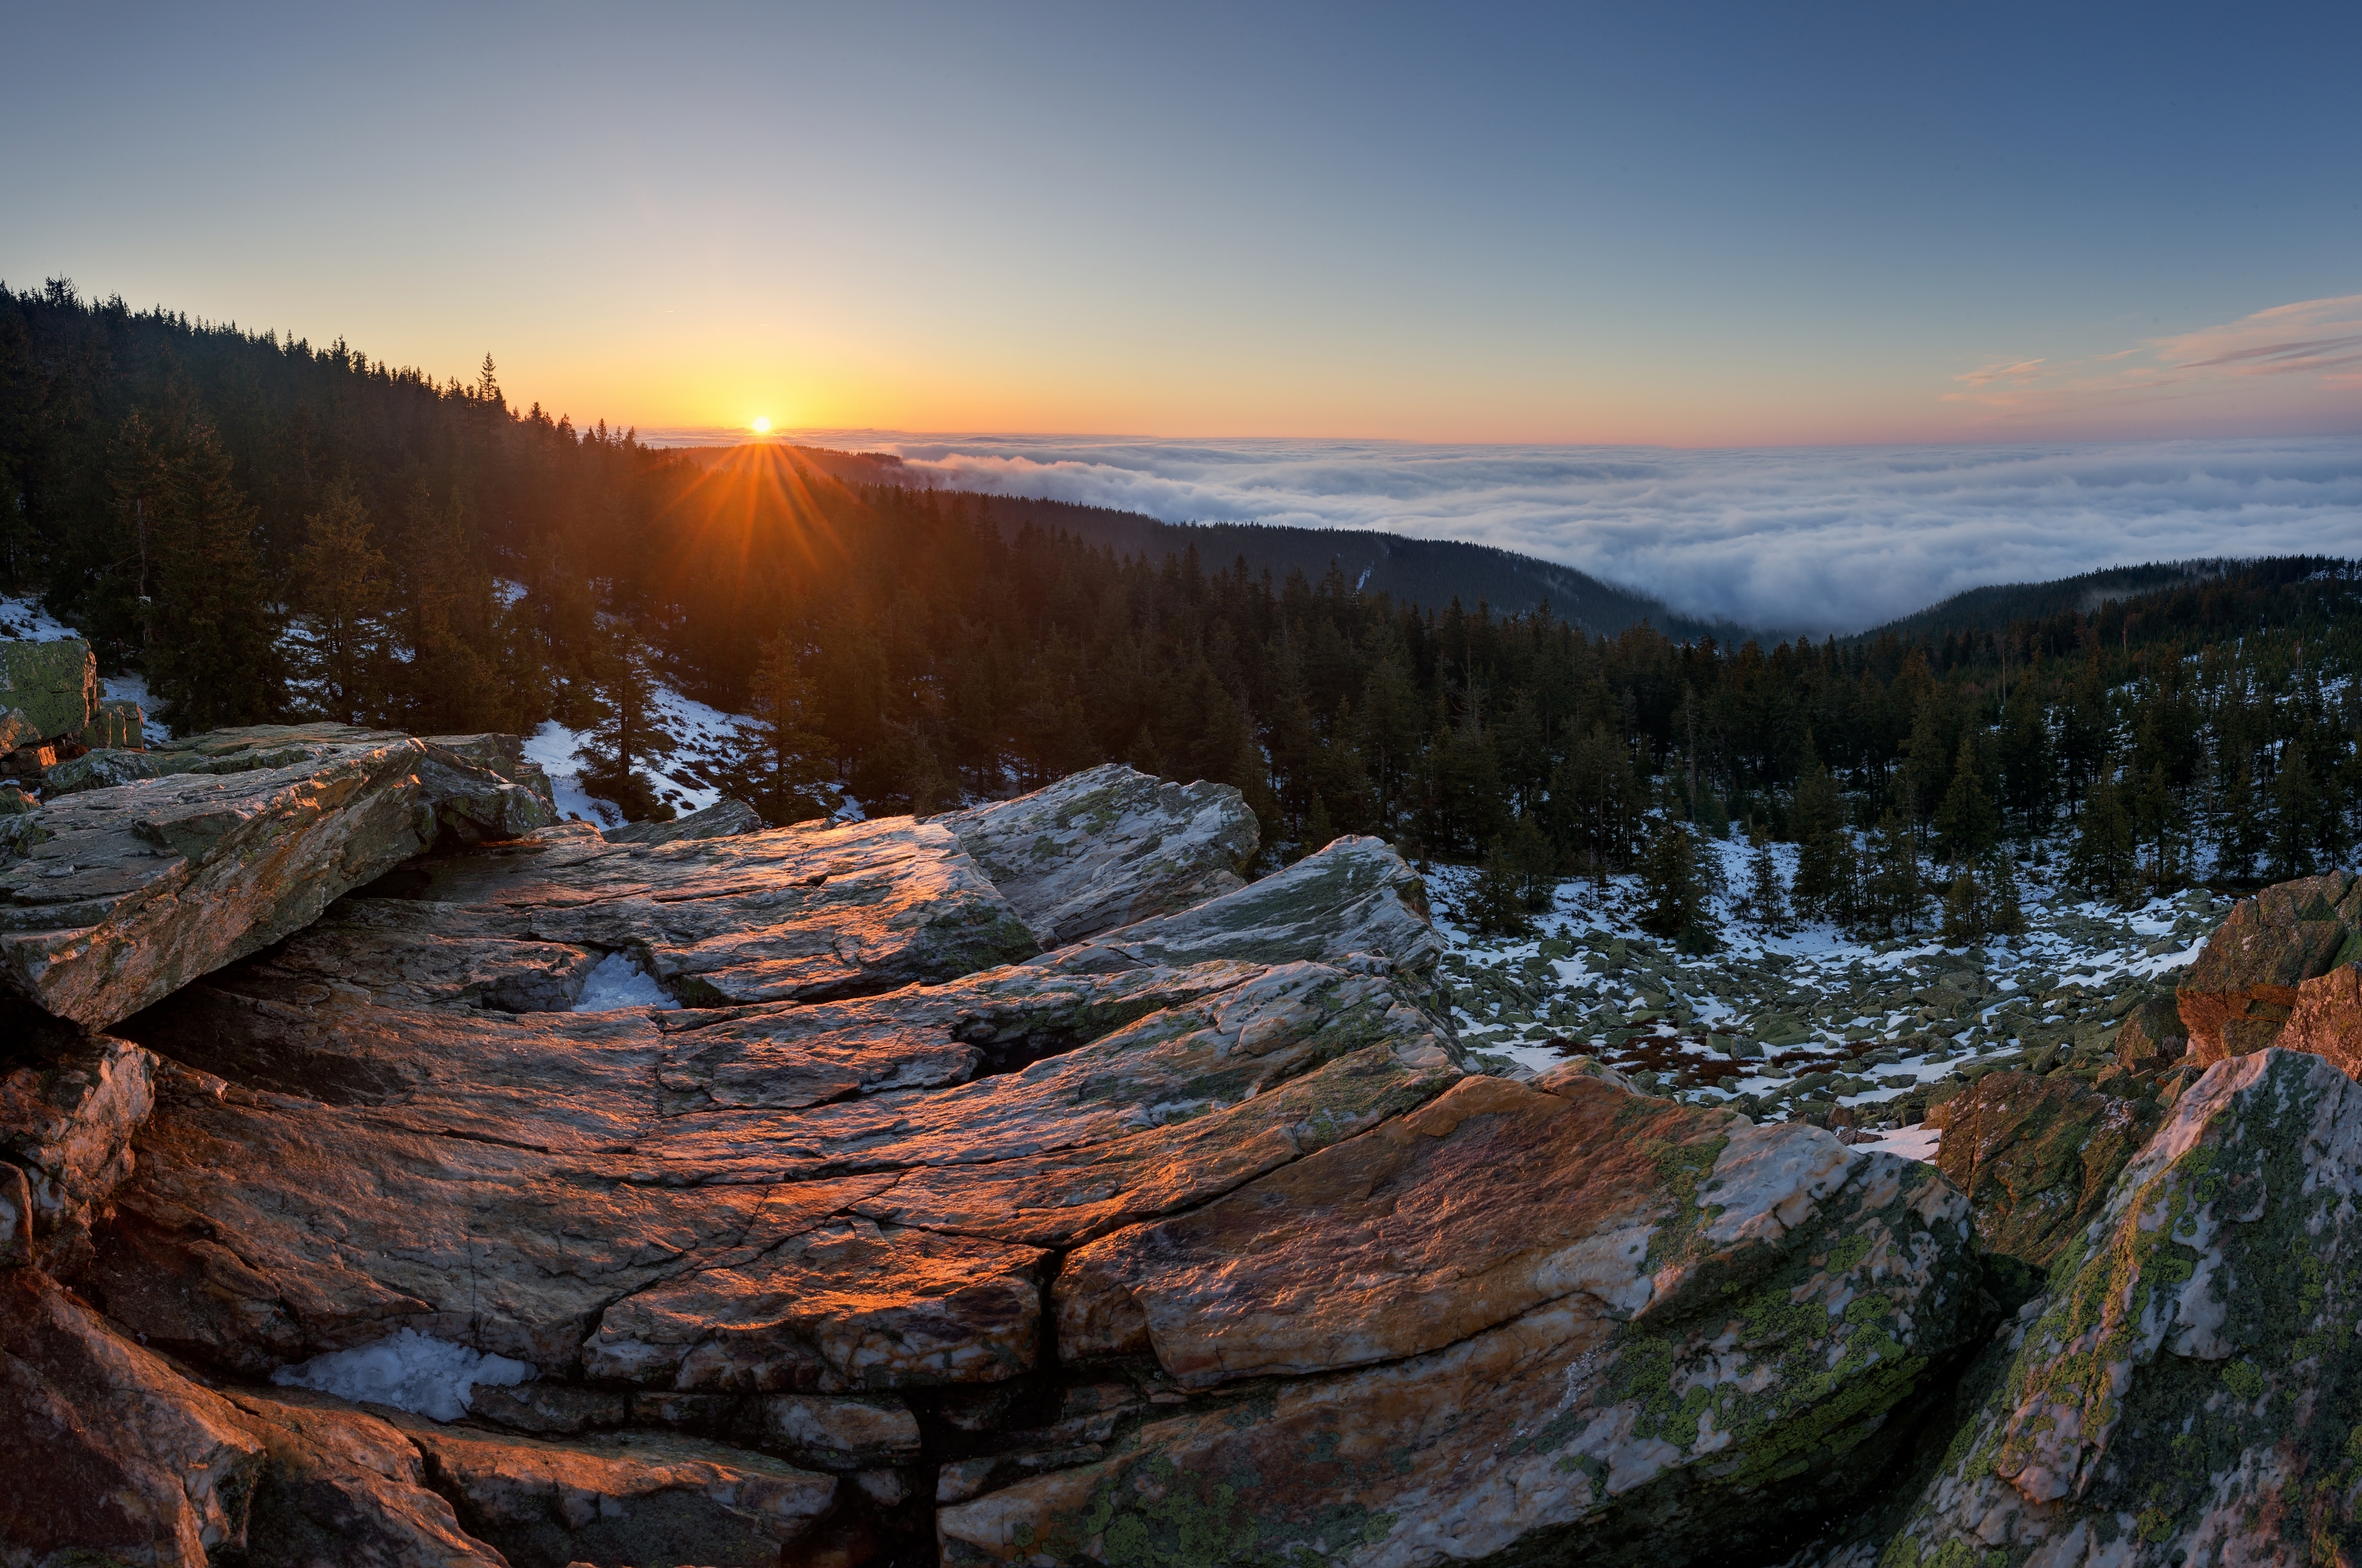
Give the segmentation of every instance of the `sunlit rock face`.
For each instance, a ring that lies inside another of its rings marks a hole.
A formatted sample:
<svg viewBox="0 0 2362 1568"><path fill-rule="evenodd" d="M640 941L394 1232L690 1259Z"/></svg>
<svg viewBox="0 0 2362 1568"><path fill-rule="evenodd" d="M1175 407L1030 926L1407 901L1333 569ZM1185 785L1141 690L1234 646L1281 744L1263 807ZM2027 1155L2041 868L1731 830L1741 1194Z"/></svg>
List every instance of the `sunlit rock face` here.
<svg viewBox="0 0 2362 1568"><path fill-rule="evenodd" d="M243 789L266 804L345 767L381 781L349 791L348 835L399 805L410 837L356 849L332 876L169 982L66 1077L10 1079L15 1162L79 1205L75 1247L11 1253L9 1279L60 1328L7 1364L58 1431L82 1429L139 1497L147 1562L351 1560L395 1562L1136 1562L1176 1540L1203 1562L1714 1562L1788 1543L1883 1475L1920 1397L1984 1329L1970 1206L1938 1173L1801 1125L1768 1127L1650 1098L1579 1063L1531 1086L1470 1074L1436 1002L1437 939L1418 878L1389 845L1352 837L1249 883L1254 820L1234 791L1099 768L1030 797L946 817L618 844L586 827L500 819L502 745L308 735L318 755L280 763L259 737L214 742L213 757L264 756L248 770L170 775L69 796L44 813L137 790ZM52 1519L0 1507L0 1550L47 1568ZM132 1412L75 1355L138 1394Z"/></svg>

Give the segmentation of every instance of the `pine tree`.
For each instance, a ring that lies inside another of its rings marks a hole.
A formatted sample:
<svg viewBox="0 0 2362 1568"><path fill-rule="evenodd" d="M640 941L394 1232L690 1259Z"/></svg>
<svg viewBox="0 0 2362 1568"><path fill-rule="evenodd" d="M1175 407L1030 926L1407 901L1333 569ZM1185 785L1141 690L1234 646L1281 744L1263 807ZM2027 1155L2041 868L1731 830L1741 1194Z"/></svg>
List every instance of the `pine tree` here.
<svg viewBox="0 0 2362 1568"><path fill-rule="evenodd" d="M1959 747L1953 776L1935 818L1939 856L1945 864L1957 869L1967 867L1988 854L2000 840L2000 815L1982 785L1980 756L1973 735L1964 735Z"/></svg>
<svg viewBox="0 0 2362 1568"><path fill-rule="evenodd" d="M1916 932L1926 891L1915 835L1909 821L1903 813L1892 808L1882 816L1872 836L1865 905L1868 912L1890 933L1899 925L1904 932Z"/></svg>
<svg viewBox="0 0 2362 1568"><path fill-rule="evenodd" d="M1514 819L1509 834L1495 842L1506 854L1507 863L1515 881L1518 901L1524 909L1537 913L1550 908L1557 889L1560 857L1532 816L1522 814Z"/></svg>
<svg viewBox="0 0 2362 1568"><path fill-rule="evenodd" d="M2319 834L2319 794L2301 745L2292 741L2284 746L2273 785L2270 837L2271 875L2274 880L2287 880L2312 875L2316 868L2315 845Z"/></svg>
<svg viewBox="0 0 2362 1568"><path fill-rule="evenodd" d="M2256 878L2258 863L2266 845L2266 832L2255 786L2253 757L2243 751L2230 766L2217 812L2217 871L2235 881L2249 882Z"/></svg>
<svg viewBox="0 0 2362 1568"><path fill-rule="evenodd" d="M1630 863L1642 800L1628 745L1604 723L1594 723L1560 767L1550 805L1561 838L1604 892L1610 875Z"/></svg>
<svg viewBox="0 0 2362 1568"><path fill-rule="evenodd" d="M830 777L827 745L816 729L818 705L811 681L801 671L798 647L792 635L784 632L765 643L750 696L753 722L740 771L749 783L748 798L768 825L778 826L827 814L835 802L820 786Z"/></svg>
<svg viewBox="0 0 2362 1568"><path fill-rule="evenodd" d="M182 733L267 722L283 703L284 678L278 618L270 602L254 544L255 511L233 481L229 458L210 425L193 424L170 465L155 536L156 576L149 619L149 680L167 721Z"/></svg>
<svg viewBox="0 0 2362 1568"><path fill-rule="evenodd" d="M376 717L384 709L384 617L391 604L387 563L373 545L366 510L348 484L338 480L325 491L319 510L306 518L306 538L295 564L296 591L313 638L304 672L314 684L321 708L338 722L359 724Z"/></svg>

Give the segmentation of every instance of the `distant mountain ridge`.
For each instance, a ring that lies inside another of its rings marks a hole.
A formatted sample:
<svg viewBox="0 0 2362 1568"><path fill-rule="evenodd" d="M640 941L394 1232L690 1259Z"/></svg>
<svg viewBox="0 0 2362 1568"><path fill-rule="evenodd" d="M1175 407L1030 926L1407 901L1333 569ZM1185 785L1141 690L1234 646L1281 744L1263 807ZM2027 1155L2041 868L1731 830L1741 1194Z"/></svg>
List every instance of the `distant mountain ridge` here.
<svg viewBox="0 0 2362 1568"><path fill-rule="evenodd" d="M1195 548L1209 570L1243 557L1251 569L1282 579L1292 569L1317 582L1334 561L1356 587L1439 609L1456 597L1469 610L1483 602L1497 613L1524 613L1542 605L1594 635L1614 635L1645 621L1672 639L1735 642L1763 635L1731 622L1681 614L1652 595L1610 583L1573 568L1494 547L1462 541L1419 539L1373 530L1334 530L1251 523L1169 523L1141 513L1055 500L970 491L989 498L996 521L1010 535L1028 524L1069 534L1094 546L1154 560ZM844 482L957 491L962 488L889 454L850 452L778 443L767 445ZM679 448L678 455L691 462L711 463L745 447Z"/></svg>
<svg viewBox="0 0 2362 1568"><path fill-rule="evenodd" d="M2112 602L2155 598L2236 580L2248 591L2268 593L2327 577L2352 578L2362 573L2362 562L2333 557L2291 556L2266 558L2213 558L2111 568L2043 582L1996 584L1967 590L1915 613L1839 640L1843 642L1873 642L1884 636L1937 644L1952 637L1994 635L2020 623L2036 623L2071 614L2095 616Z"/></svg>

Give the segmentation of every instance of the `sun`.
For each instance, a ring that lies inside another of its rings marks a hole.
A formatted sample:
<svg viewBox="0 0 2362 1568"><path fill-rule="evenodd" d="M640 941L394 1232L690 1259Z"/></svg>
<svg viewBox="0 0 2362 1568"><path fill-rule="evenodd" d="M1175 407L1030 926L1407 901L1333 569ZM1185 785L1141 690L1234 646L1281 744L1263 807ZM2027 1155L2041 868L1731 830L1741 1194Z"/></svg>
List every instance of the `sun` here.
<svg viewBox="0 0 2362 1568"><path fill-rule="evenodd" d="M757 416L751 422L751 428L757 436L767 434L771 428L771 420L767 416Z"/></svg>

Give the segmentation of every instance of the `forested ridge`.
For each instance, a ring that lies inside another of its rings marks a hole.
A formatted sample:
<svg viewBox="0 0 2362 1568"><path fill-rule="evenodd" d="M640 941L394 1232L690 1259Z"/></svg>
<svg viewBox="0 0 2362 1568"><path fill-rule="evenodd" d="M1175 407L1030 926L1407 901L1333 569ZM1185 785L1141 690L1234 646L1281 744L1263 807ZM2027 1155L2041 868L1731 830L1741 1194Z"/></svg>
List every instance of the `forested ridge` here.
<svg viewBox="0 0 2362 1568"><path fill-rule="evenodd" d="M2024 614L1979 614L1845 643L1672 642L1647 624L1593 637L1550 612L1406 603L1330 570L1275 576L1193 548L1151 559L1000 516L984 497L850 481L784 446L690 458L506 400L491 359L467 381L106 300L57 284L0 297L0 586L33 593L90 637L107 668L142 668L171 722L184 728L318 715L436 732L533 728L548 716L599 733L608 789L636 810L661 810L644 775L667 746L646 707L652 679L761 722L720 780L779 821L814 812L839 786L877 812L1010 792L1105 759L1240 785L1285 855L1348 831L1384 834L1429 856L1493 860L1496 888L1527 893L1554 875L1649 867L1680 928L1695 833L1759 832L1799 842L1796 903L1873 927L1946 918L1971 931L2007 922L2014 871L2064 832L2083 885L2121 897L2202 875L2226 883L2297 875L2349 855L2362 823L2356 567L2328 558L2206 563L2106 593L2020 591Z"/></svg>

